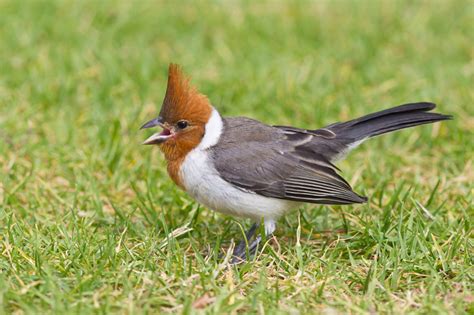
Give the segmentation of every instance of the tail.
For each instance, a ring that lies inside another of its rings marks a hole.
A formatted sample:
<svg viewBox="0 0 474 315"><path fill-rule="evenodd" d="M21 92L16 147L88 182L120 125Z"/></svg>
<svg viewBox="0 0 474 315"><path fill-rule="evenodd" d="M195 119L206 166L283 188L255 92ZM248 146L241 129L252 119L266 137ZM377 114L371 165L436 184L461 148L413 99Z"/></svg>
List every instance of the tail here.
<svg viewBox="0 0 474 315"><path fill-rule="evenodd" d="M334 132L338 137L345 138L351 138L355 142L367 138L402 129L424 124L432 123L444 120L452 119L452 116L428 112L437 106L432 103L421 102L402 105L389 109L370 114L347 122L333 124L325 128Z"/></svg>
<svg viewBox="0 0 474 315"><path fill-rule="evenodd" d="M332 131L335 135L335 142L338 142L339 152L330 159L335 160L340 158L353 148L368 138L376 136L401 129L412 127L419 125L427 124L445 120L452 119L452 116L429 112L437 106L433 103L421 102L402 105L389 109L374 113L349 121L341 123L336 123L323 128Z"/></svg>

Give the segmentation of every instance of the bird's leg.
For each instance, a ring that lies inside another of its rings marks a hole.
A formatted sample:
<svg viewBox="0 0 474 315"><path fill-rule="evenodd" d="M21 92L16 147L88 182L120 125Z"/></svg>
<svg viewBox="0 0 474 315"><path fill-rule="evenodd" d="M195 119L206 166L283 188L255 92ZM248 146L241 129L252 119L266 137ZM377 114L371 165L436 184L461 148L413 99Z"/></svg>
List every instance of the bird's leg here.
<svg viewBox="0 0 474 315"><path fill-rule="evenodd" d="M240 242L234 249L232 257L231 264L236 264L244 261L254 255L258 246L262 240L261 234L257 234L252 242L249 242L254 235L256 231L260 224L255 223L245 234L245 239ZM275 229L275 222L272 220L268 220L264 222L265 228L265 239L269 235L271 235ZM247 256L247 243L248 245L248 256Z"/></svg>
<svg viewBox="0 0 474 315"><path fill-rule="evenodd" d="M234 248L233 255L234 256L239 256L237 255L243 252L244 254L247 244L253 236L255 233L259 225L260 224L254 223L250 228L245 234L245 239L241 240L238 245Z"/></svg>
<svg viewBox="0 0 474 315"><path fill-rule="evenodd" d="M258 234L254 239L254 240L250 242L250 239L246 239L249 241L248 246L245 240L242 240L236 248L234 249L230 263L233 264L237 264L245 261L255 254L257 248L262 238L260 234ZM247 249L248 247L248 257L247 254Z"/></svg>

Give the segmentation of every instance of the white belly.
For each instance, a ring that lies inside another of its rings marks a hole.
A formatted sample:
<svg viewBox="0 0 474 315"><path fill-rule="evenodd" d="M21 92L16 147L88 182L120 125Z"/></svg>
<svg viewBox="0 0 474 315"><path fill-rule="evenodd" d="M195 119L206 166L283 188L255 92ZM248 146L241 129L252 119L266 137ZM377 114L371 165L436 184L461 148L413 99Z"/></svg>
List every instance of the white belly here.
<svg viewBox="0 0 474 315"><path fill-rule="evenodd" d="M202 204L213 210L226 214L250 218L257 220L263 218L267 220L276 220L287 211L297 207L299 203L280 199L265 197L236 187L227 182L220 177L217 171L211 164L207 151L196 148L189 153L182 164L180 171L180 176L186 191L196 200Z"/></svg>

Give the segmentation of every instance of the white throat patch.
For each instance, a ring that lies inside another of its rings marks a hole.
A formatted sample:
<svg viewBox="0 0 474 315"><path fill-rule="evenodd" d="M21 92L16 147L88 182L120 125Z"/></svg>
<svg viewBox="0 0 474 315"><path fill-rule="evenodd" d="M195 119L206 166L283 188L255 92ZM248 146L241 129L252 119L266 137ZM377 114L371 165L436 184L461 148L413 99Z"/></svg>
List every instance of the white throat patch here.
<svg viewBox="0 0 474 315"><path fill-rule="evenodd" d="M214 107L212 110L211 116L205 127L205 134L197 148L201 150L207 149L217 144L222 133L223 126L223 122L221 117L217 110Z"/></svg>

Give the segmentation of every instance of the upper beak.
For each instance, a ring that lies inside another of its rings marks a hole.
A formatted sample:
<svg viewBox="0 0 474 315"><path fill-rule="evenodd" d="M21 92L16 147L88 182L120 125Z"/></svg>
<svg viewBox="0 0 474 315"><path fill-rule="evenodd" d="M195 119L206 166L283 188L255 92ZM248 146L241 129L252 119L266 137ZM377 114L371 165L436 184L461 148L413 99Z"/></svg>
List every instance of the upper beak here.
<svg viewBox="0 0 474 315"><path fill-rule="evenodd" d="M158 125L162 125L163 121L163 118L160 116L156 118L149 121L143 125L140 129L145 129L154 127Z"/></svg>
<svg viewBox="0 0 474 315"><path fill-rule="evenodd" d="M158 117L154 119L149 121L143 125L140 129L144 129L151 128L156 126L160 126L164 128L162 132L153 134L153 135L146 139L143 143L145 145L159 144L165 141L173 135L170 130L164 127L163 123L163 119L162 117Z"/></svg>

